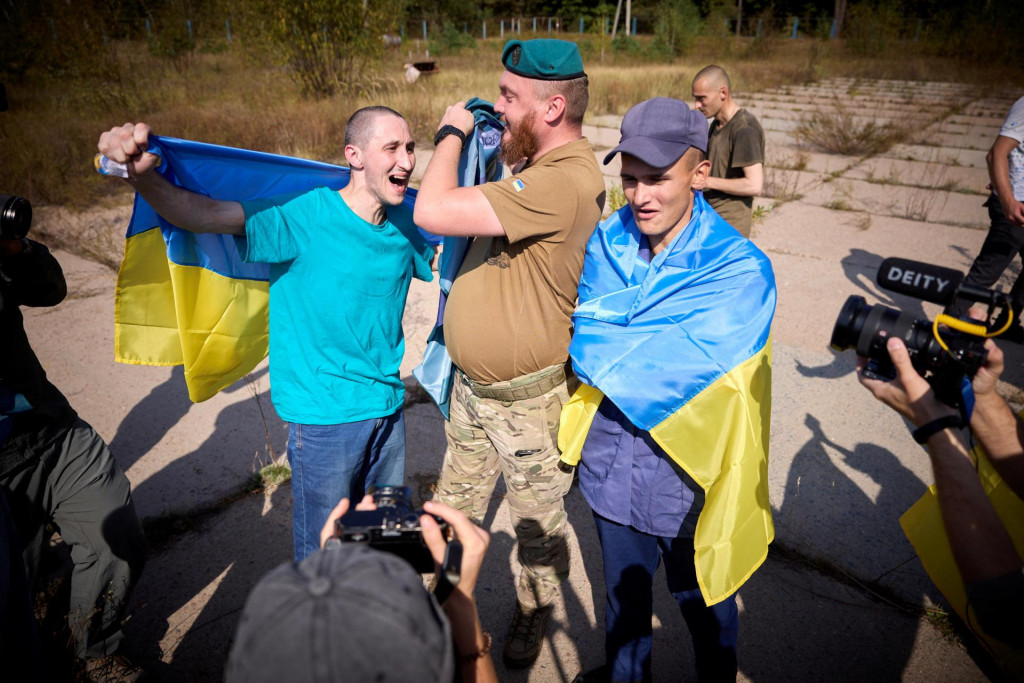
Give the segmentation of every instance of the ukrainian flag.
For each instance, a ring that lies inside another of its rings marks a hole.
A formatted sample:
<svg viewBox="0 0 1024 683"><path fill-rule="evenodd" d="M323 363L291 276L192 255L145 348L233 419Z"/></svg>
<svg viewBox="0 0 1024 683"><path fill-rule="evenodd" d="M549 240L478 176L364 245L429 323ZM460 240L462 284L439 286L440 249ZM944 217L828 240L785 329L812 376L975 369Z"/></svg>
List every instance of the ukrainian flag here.
<svg viewBox="0 0 1024 683"><path fill-rule="evenodd" d="M423 359L413 370L414 377L436 404L445 420L449 419L450 396L454 377L454 367L444 343L443 319L448 295L469 248L470 238L446 236L442 242L430 241L443 244L438 267L440 292L437 321L427 341ZM502 179L503 167L499 159L501 133L505 128L490 102L474 97L466 102L465 108L474 114L474 127L464 147L458 163L459 186L473 186Z"/></svg>
<svg viewBox="0 0 1024 683"><path fill-rule="evenodd" d="M574 370L583 384L563 409L559 437L563 461L578 464L592 419L603 397L607 395L634 425L650 432L655 441L705 491L705 504L695 529L696 574L706 604L716 604L736 591L763 562L774 533L768 493L767 468L771 403L771 327L777 295L770 259L719 217L697 192L691 221L675 240L649 262L638 256L641 235L627 205L599 225L587 246L570 348Z"/></svg>
<svg viewBox="0 0 1024 683"><path fill-rule="evenodd" d="M167 222L140 196L136 195L115 293L115 355L117 362L152 365L183 365L190 398L196 402L206 400L253 369L267 355L269 266L242 262L236 241L245 239L232 236L190 233ZM324 163L164 137L150 136L151 149L163 159L159 172L174 185L217 199L241 201L287 193L300 193L316 187L343 188L350 178L347 168ZM412 191L404 208L411 223Z"/></svg>

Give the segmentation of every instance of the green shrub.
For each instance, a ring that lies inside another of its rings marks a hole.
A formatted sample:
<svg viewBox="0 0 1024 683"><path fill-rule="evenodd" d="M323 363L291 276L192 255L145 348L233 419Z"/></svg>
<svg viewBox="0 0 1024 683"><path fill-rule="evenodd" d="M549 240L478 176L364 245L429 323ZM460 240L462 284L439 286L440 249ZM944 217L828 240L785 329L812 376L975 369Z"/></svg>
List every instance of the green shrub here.
<svg viewBox="0 0 1024 683"><path fill-rule="evenodd" d="M380 0L365 4L360 0L308 0L298 3L269 0L253 0L248 18L249 31L256 35L256 40L246 41L258 51L267 51L278 61L289 66L292 74L306 95L318 98L328 97L341 90L351 90L366 86L364 76L369 65L379 62L385 50L381 35L396 32L402 13L402 0Z"/></svg>
<svg viewBox="0 0 1024 683"><path fill-rule="evenodd" d="M653 42L649 48L649 53L652 57L668 60L686 53L692 45L695 38L705 27L698 9L691 0L667 0L660 5L660 19L657 25Z"/></svg>
<svg viewBox="0 0 1024 683"><path fill-rule="evenodd" d="M856 54L866 56L890 53L899 37L900 28L903 24L902 12L898 3L873 6L866 3L853 5L849 10L846 17L844 31L847 48Z"/></svg>
<svg viewBox="0 0 1024 683"><path fill-rule="evenodd" d="M617 35L611 44L613 51L626 54L632 56L639 56L642 52L642 45L638 40L631 36Z"/></svg>
<svg viewBox="0 0 1024 683"><path fill-rule="evenodd" d="M472 36L455 28L451 22L445 21L440 32L430 39L428 46L431 53L437 55L455 55L467 48L471 49L476 47L476 41Z"/></svg>
<svg viewBox="0 0 1024 683"><path fill-rule="evenodd" d="M613 213L627 204L622 185L613 185L608 191L606 201L606 210L608 214Z"/></svg>

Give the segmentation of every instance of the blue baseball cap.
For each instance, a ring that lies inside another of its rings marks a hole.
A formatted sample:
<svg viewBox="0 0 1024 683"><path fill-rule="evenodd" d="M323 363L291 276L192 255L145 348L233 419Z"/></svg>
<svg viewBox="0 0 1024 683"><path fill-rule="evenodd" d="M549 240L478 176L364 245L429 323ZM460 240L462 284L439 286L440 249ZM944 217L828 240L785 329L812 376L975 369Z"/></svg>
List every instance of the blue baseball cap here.
<svg viewBox="0 0 1024 683"><path fill-rule="evenodd" d="M708 135L708 122L702 114L689 108L684 102L671 98L659 97L644 101L632 107L622 120L620 142L604 159L603 163L608 164L616 153L628 154L655 168L662 168L673 165L691 146L707 153Z"/></svg>

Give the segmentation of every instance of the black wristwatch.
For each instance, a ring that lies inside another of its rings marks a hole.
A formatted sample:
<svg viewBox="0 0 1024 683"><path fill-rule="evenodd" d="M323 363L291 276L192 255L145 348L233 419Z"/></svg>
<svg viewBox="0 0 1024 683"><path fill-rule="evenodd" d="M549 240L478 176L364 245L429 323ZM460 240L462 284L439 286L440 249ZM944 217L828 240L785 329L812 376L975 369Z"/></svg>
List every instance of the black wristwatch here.
<svg viewBox="0 0 1024 683"><path fill-rule="evenodd" d="M460 150L465 148L466 140L466 134L458 128L450 124L446 124L439 129L436 134L433 141L435 146L436 147L442 140L450 135L455 135L461 142L461 146Z"/></svg>

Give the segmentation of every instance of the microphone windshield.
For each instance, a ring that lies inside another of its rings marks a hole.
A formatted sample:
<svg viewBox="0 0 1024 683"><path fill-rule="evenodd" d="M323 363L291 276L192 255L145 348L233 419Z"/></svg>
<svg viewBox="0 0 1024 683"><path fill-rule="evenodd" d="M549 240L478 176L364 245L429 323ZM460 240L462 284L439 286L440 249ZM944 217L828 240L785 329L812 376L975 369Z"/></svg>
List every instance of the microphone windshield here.
<svg viewBox="0 0 1024 683"><path fill-rule="evenodd" d="M964 277L963 273L956 270L901 258L887 258L882 263L878 271L876 281L879 286L893 292L909 295L915 298L946 306L951 302Z"/></svg>

